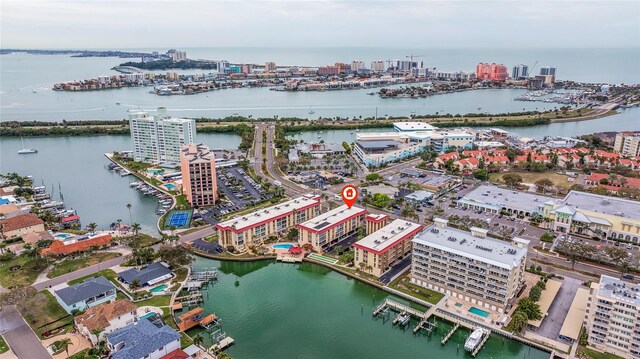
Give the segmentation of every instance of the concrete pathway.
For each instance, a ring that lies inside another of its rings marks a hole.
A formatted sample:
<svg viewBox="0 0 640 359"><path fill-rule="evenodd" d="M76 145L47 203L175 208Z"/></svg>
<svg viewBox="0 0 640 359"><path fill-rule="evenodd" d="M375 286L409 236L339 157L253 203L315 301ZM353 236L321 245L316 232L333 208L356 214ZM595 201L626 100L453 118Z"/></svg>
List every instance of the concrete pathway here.
<svg viewBox="0 0 640 359"><path fill-rule="evenodd" d="M20 314L15 305L10 305L3 308L0 314L0 327L4 338L15 354L19 358L40 359L51 358L51 356L42 344L39 339Z"/></svg>

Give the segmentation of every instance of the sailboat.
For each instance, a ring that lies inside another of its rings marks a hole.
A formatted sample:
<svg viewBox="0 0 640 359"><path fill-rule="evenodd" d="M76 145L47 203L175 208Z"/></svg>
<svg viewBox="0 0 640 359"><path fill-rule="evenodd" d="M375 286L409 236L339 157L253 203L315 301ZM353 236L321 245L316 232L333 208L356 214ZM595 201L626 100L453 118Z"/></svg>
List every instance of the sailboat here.
<svg viewBox="0 0 640 359"><path fill-rule="evenodd" d="M18 151L18 154L28 154L37 153L39 152L35 149L31 148L27 148L25 147L23 138L21 138L22 142L22 146L23 148Z"/></svg>
<svg viewBox="0 0 640 359"><path fill-rule="evenodd" d="M313 111L311 105L310 108L309 114L315 114L315 111Z"/></svg>

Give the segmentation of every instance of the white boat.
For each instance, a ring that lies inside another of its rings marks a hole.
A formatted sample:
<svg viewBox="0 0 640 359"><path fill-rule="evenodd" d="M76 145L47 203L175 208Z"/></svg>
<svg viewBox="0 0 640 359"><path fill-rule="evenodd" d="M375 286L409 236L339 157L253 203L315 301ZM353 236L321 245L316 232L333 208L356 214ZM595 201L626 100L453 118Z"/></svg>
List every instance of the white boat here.
<svg viewBox="0 0 640 359"><path fill-rule="evenodd" d="M22 144L23 148L18 151L18 154L29 154L38 153L38 151L36 149L32 148L27 148L25 147L23 138L21 138L22 142Z"/></svg>
<svg viewBox="0 0 640 359"><path fill-rule="evenodd" d="M473 352L480 343L484 335L484 330L481 328L476 328L467 339L464 346L465 350L472 352Z"/></svg>

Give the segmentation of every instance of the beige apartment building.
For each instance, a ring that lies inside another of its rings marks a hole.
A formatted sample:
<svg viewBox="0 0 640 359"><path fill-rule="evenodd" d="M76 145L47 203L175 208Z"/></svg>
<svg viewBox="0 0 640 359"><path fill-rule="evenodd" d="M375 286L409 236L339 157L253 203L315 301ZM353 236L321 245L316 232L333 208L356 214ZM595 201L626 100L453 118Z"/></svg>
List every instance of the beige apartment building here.
<svg viewBox="0 0 640 359"><path fill-rule="evenodd" d="M352 235L355 235L364 222L364 218L367 212L365 209L354 206L350 208L346 205L343 205L334 209L319 215L307 221L297 225L299 232L298 242L300 245L311 244L316 251L322 252L328 247Z"/></svg>
<svg viewBox="0 0 640 359"><path fill-rule="evenodd" d="M301 197L244 215L219 223L215 227L218 233L220 244L226 247L233 246L236 250L241 252L246 251L249 247L262 244L270 236L280 236L284 235L298 224L316 216L320 209L321 195L308 194Z"/></svg>
<svg viewBox="0 0 640 359"><path fill-rule="evenodd" d="M369 235L377 231L387 225L388 220L388 216L384 214L375 214L371 213L373 214L369 214L365 217L366 227L366 235Z"/></svg>
<svg viewBox="0 0 640 359"><path fill-rule="evenodd" d="M214 206L218 197L217 192L216 169L215 165L216 161L214 153L204 144L193 144L191 145L184 145L181 149L180 158L180 162L182 177L182 188L188 202L194 207Z"/></svg>
<svg viewBox="0 0 640 359"><path fill-rule="evenodd" d="M616 134L614 145L614 151L624 156L635 157L640 155L640 133L636 132L621 132Z"/></svg>
<svg viewBox="0 0 640 359"><path fill-rule="evenodd" d="M588 341L589 345L599 350L617 355L624 358L640 358L640 285L623 281L606 275L602 275L599 282L591 284L589 300L585 314L587 322Z"/></svg>
<svg viewBox="0 0 640 359"><path fill-rule="evenodd" d="M524 284L525 265L528 241L517 238L513 239L515 244L487 237L487 230L473 227L470 232L448 227L448 220L436 218L434 224L413 238L411 278L412 283L443 293L448 294L457 299L466 301L478 308L505 313L514 303L518 292Z"/></svg>
<svg viewBox="0 0 640 359"><path fill-rule="evenodd" d="M423 226L415 223L399 219L397 219L353 244L354 252L354 261L355 267L379 277L383 274L398 260L405 258L411 251L412 238L422 230Z"/></svg>

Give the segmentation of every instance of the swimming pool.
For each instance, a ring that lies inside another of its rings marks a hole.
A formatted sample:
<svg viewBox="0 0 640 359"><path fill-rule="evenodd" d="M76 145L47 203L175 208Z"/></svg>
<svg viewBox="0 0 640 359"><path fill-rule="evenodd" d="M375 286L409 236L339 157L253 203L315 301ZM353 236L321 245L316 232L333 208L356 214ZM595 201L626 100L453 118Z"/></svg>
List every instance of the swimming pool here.
<svg viewBox="0 0 640 359"><path fill-rule="evenodd" d="M158 313L151 311L153 312L150 312L139 318L142 319L147 319L156 315Z"/></svg>
<svg viewBox="0 0 640 359"><path fill-rule="evenodd" d="M485 318L489 316L490 314L490 313L475 307L471 307L468 311L472 313L480 316Z"/></svg>
<svg viewBox="0 0 640 359"><path fill-rule="evenodd" d="M273 247L275 249L287 249L287 250L293 246L293 244L274 244Z"/></svg>
<svg viewBox="0 0 640 359"><path fill-rule="evenodd" d="M163 284L158 286L157 286L149 290L149 292L153 292L152 293L156 292L160 292L164 291L169 287L165 284Z"/></svg>
<svg viewBox="0 0 640 359"><path fill-rule="evenodd" d="M58 233L60 234L56 234L55 238L58 239L63 239L63 240L68 238L72 236L71 234L63 233Z"/></svg>
<svg viewBox="0 0 640 359"><path fill-rule="evenodd" d="M165 187L168 189L172 190L176 189L176 186L174 184L168 183L169 184L165 184Z"/></svg>

